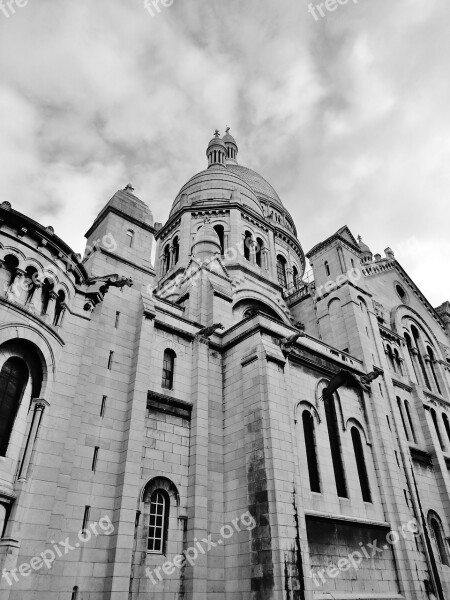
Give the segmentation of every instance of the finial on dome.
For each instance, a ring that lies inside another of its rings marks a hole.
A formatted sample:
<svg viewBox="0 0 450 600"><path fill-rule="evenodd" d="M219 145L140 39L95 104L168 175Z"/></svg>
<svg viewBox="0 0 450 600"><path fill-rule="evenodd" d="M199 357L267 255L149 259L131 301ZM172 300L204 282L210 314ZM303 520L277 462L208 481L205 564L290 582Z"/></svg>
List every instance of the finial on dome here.
<svg viewBox="0 0 450 600"><path fill-rule="evenodd" d="M216 138L220 137L220 134L218 129L216 129L214 135Z"/></svg>

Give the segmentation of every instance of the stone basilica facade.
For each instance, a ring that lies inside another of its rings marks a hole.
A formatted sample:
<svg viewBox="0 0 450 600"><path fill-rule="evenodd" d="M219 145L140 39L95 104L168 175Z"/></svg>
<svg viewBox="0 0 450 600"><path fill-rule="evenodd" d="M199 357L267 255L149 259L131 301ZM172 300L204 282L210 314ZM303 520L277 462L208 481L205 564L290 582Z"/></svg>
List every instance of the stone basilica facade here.
<svg viewBox="0 0 450 600"><path fill-rule="evenodd" d="M228 131L222 139L217 132L207 148L207 167L181 187L165 224L154 223L150 208L127 186L107 203L88 231L85 257L77 256L52 230L28 218L7 201L0 205L0 600L413 600L450 599L450 302L434 309L387 248L384 257L373 252L345 226L307 252L313 274L305 276L306 259L293 220L269 182L237 161L238 146Z"/></svg>

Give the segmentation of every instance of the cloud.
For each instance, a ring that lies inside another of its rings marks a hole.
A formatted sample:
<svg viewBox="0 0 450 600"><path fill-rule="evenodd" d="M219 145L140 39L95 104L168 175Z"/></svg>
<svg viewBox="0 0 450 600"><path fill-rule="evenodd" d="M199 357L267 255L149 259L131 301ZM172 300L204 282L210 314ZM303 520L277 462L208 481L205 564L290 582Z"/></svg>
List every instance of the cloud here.
<svg viewBox="0 0 450 600"><path fill-rule="evenodd" d="M53 225L57 234L80 252L83 247L83 234L114 191L131 181L140 197L150 205L157 221L165 221L175 195L188 178L206 166L205 149L214 129L230 125L240 147L239 162L257 170L274 185L297 224L300 239L306 251L346 223L356 234L361 233L374 252L401 244L413 236L428 248L426 264L406 255L401 263L434 305L450 296L442 275L449 259L447 228L450 148L450 119L447 106L450 93L446 61L450 48L447 29L450 7L445 3L425 3L421 0L363 0L343 6L316 22L308 12L305 0L209 0L177 0L152 18L140 0L74 1L32 0L8 18L0 14L0 65L4 74L0 91L0 113L3 123L0 144L2 194L19 210L44 223Z"/></svg>

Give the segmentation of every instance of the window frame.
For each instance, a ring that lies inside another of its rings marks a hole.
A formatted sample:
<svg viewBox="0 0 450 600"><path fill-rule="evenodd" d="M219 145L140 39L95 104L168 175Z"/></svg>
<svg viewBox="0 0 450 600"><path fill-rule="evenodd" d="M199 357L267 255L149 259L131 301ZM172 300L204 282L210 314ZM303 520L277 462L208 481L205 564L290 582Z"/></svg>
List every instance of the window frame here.
<svg viewBox="0 0 450 600"><path fill-rule="evenodd" d="M158 488L152 492L149 502L149 523L148 525L146 549L147 554L165 555L167 550L167 544L169 523L170 507L170 498L166 491L160 488ZM159 542L159 547L150 549L149 546L150 540ZM162 513L153 512L152 506L162 506ZM156 524L158 518L161 518L161 525ZM156 530L160 530L160 535L156 538ZM152 525L152 517L155 517L155 523ZM155 501L161 499L164 501L158 503ZM150 534L152 529L154 530L152 537Z"/></svg>

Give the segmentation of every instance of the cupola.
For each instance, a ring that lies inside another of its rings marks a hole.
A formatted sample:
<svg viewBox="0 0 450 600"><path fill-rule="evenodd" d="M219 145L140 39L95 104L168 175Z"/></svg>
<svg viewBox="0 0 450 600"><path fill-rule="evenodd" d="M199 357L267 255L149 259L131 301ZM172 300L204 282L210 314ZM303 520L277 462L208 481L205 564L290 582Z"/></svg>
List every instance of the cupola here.
<svg viewBox="0 0 450 600"><path fill-rule="evenodd" d="M227 127L225 136L222 139L225 144L226 148L226 164L238 164L236 159L238 152L238 147L234 138L229 133L231 127Z"/></svg>
<svg viewBox="0 0 450 600"><path fill-rule="evenodd" d="M221 166L225 167L225 159L227 151L225 144L221 138L218 130L216 130L214 138L209 142L206 153L208 158L208 168L215 166Z"/></svg>
<svg viewBox="0 0 450 600"><path fill-rule="evenodd" d="M364 263L372 262L373 258L373 255L369 247L362 241L362 237L358 235L358 244L361 254L361 261L364 265Z"/></svg>

